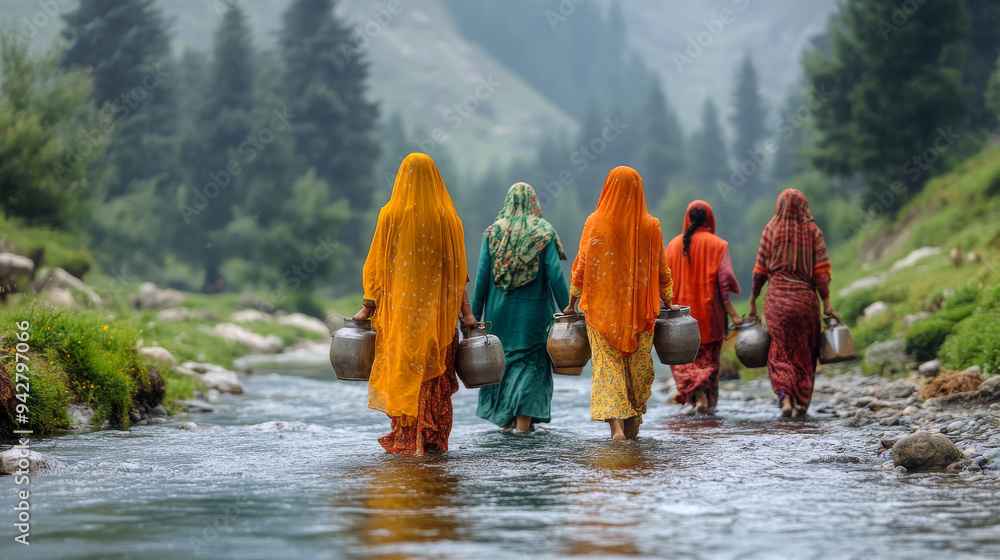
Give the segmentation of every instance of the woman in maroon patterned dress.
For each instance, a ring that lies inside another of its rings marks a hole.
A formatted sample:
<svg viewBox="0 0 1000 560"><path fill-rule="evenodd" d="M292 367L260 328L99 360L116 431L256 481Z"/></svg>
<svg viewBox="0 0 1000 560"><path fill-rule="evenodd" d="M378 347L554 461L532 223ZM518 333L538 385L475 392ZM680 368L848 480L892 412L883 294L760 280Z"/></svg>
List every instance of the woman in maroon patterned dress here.
<svg viewBox="0 0 1000 560"><path fill-rule="evenodd" d="M764 315L771 338L767 367L772 386L779 400L783 416L805 416L812 396L818 352L820 328L819 301L822 300L825 315L840 319L830 303L829 290L831 268L822 232L816 224L803 194L796 189L787 189L778 196L775 214L764 229L753 275L753 287L749 311L751 318L757 315L756 299L765 283L769 282L764 307Z"/></svg>

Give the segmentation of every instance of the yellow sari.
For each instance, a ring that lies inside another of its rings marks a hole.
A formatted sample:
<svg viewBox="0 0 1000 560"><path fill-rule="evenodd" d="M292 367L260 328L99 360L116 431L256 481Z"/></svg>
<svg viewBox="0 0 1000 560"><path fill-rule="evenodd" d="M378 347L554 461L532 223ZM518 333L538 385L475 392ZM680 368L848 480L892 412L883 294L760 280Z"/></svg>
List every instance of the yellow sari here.
<svg viewBox="0 0 1000 560"><path fill-rule="evenodd" d="M418 415L421 384L445 373L447 352L453 341L467 277L467 270L463 226L434 162L426 154L411 154L402 163L397 175L390 200L380 211L374 237L363 271L365 298L376 303L372 326L377 333L375 360L369 383L369 407L383 412L406 426L412 425Z"/></svg>

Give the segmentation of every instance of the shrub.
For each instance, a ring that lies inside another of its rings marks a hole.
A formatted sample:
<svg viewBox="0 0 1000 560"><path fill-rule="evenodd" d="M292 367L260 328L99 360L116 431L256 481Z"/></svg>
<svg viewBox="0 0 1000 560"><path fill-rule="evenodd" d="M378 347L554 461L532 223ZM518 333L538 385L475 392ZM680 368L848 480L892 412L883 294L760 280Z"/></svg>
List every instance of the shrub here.
<svg viewBox="0 0 1000 560"><path fill-rule="evenodd" d="M892 332L893 322L892 313L886 313L884 314L861 321L857 326L852 329L852 333L856 346L860 350L866 348L875 343L892 339Z"/></svg>
<svg viewBox="0 0 1000 560"><path fill-rule="evenodd" d="M946 320L938 319L932 319L920 322L911 327L905 338L905 352L920 362L928 361L936 358L942 345L954 329L954 323Z"/></svg>
<svg viewBox="0 0 1000 560"><path fill-rule="evenodd" d="M934 315L934 319L938 319L952 323L958 323L970 317L975 311L977 307L975 304L968 304L955 307L950 307L943 309Z"/></svg>
<svg viewBox="0 0 1000 560"><path fill-rule="evenodd" d="M940 352L944 366L953 369L964 369L974 365L979 365L987 375L1000 372L1000 309L981 309L973 315L958 324L942 346Z"/></svg>
<svg viewBox="0 0 1000 560"><path fill-rule="evenodd" d="M129 413L134 405L156 406L163 397L163 387L158 374L144 365L136 345L139 333L126 323L109 322L91 313L56 313L41 308L28 311L10 312L0 315L0 333L4 345L0 353L0 374L9 382L16 369L15 339L17 322L28 321L30 325L28 342L29 414L31 429L38 435L46 435L67 427L70 420L64 410L72 402L86 403L94 412L92 421L96 427L107 421L111 426L126 428L130 425ZM12 406L0 411L0 432L9 433L16 424L10 413Z"/></svg>

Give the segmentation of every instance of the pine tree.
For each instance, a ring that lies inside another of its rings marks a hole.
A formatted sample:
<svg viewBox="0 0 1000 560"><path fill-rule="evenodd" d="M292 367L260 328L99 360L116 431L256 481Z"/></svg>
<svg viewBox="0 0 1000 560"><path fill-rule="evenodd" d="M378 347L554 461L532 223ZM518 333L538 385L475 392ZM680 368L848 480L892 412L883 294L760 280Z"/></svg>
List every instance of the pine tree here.
<svg viewBox="0 0 1000 560"><path fill-rule="evenodd" d="M181 188L178 196L184 226L180 229L178 244L189 260L201 264L205 272L204 287L205 291L216 291L226 287L221 275L221 268L226 252L226 229L233 218L233 208L241 203L239 195L244 183L243 165L247 157L240 151L258 153L252 138L255 103L255 54L246 16L240 5L235 3L228 6L214 37L213 53L207 72L199 113L200 125L191 132L195 135L187 140L186 152L199 155L190 165L192 172L189 185Z"/></svg>
<svg viewBox="0 0 1000 560"><path fill-rule="evenodd" d="M658 76L654 76L650 84L639 130L641 139L638 170L644 179L644 190L649 205L655 206L664 195L670 182L683 173L686 159L683 132L674 110L669 105Z"/></svg>
<svg viewBox="0 0 1000 560"><path fill-rule="evenodd" d="M998 122L996 115L985 105L984 94L988 81L995 67L995 62L1000 55L1000 4L992 0L965 0L968 24L962 43L966 51L966 60L963 79L969 96L968 101L969 121L973 128L995 129Z"/></svg>
<svg viewBox="0 0 1000 560"><path fill-rule="evenodd" d="M814 114L819 136L812 160L823 171L847 177L860 173L869 178L869 191L885 189L887 181L903 180L911 193L919 191L929 177L940 154L933 149L930 153L931 160L923 158L941 137L946 144L955 142L966 116L966 93L962 84L963 52L960 42L966 24L962 0L943 0L925 3L904 21L894 17L894 0L847 0L840 9L841 25L830 29L833 56L812 52L805 61L806 74L811 86L825 96L824 103ZM890 204L886 210L898 209L900 204Z"/></svg>
<svg viewBox="0 0 1000 560"><path fill-rule="evenodd" d="M728 152L717 106L711 98L707 98L703 104L700 129L692 138L692 173L695 185L701 190L708 192L716 192L718 181L727 182L729 177L728 164Z"/></svg>
<svg viewBox="0 0 1000 560"><path fill-rule="evenodd" d="M106 186L107 196L116 196L126 192L132 182L171 173L177 169L174 146L175 123L176 119L175 73L170 56L170 38L166 19L154 0L82 0L77 8L64 16L66 27L62 34L68 45L62 62L65 67L92 68L94 83L94 99L99 106L109 102L114 108L115 133L108 147L118 174Z"/></svg>
<svg viewBox="0 0 1000 560"><path fill-rule="evenodd" d="M737 166L749 160L754 164L745 166L752 172L742 171L747 181L738 189L744 201L751 202L762 194L763 181L763 166L767 164L766 158L754 153L759 142L767 136L766 119L766 107L760 92L759 75L751 57L748 53L744 58L737 73L734 94L734 111L732 121L735 137L733 145L734 158Z"/></svg>
<svg viewBox="0 0 1000 560"><path fill-rule="evenodd" d="M281 53L285 68L283 83L284 98L293 117L291 129L297 151L307 167L315 169L317 178L331 186L333 198L347 197L353 209L366 210L371 204L371 194L376 184L375 167L378 162L379 147L373 135L378 117L378 106L367 99L368 62L356 49L348 27L335 17L333 0L293 0L285 12L280 38Z"/></svg>

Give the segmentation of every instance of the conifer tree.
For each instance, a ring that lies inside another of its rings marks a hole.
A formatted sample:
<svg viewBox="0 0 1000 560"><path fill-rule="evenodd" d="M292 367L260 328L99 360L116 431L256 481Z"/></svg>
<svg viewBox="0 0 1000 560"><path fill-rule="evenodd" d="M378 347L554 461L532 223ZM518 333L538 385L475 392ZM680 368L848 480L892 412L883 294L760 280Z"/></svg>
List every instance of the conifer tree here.
<svg viewBox="0 0 1000 560"><path fill-rule="evenodd" d="M655 206L664 195L670 182L683 173L685 164L685 144L682 130L676 114L664 93L658 76L654 75L650 83L639 129L641 140L638 169L644 180L644 191L649 204Z"/></svg>
<svg viewBox="0 0 1000 560"><path fill-rule="evenodd" d="M728 152L717 106L711 98L707 98L704 103L702 109L700 129L692 136L692 173L695 185L700 189L706 192L714 192L717 188L717 181L728 181Z"/></svg>
<svg viewBox="0 0 1000 560"><path fill-rule="evenodd" d="M767 136L765 104L760 92L760 81L758 72L751 57L747 54L740 65L736 78L736 85L733 96L734 108L732 122L735 135L733 146L734 161L737 166L746 161L752 161L753 165L747 164L746 168L753 171L749 173L742 171L746 181L741 185L735 185L743 201L751 202L762 194L763 178L763 169L768 163L768 158L759 149L758 143Z"/></svg>

